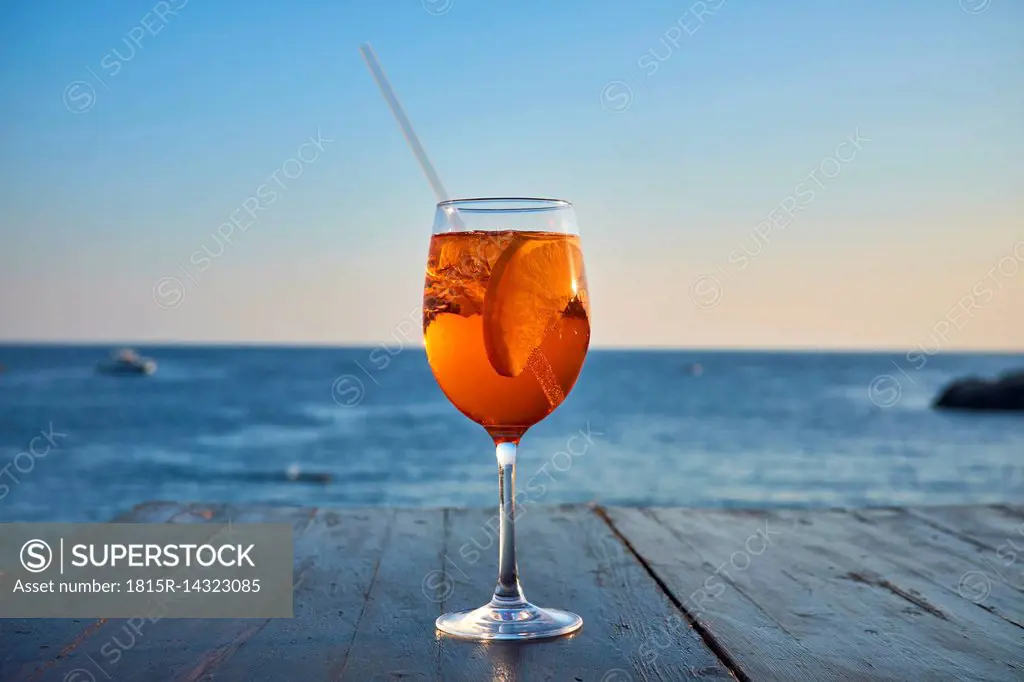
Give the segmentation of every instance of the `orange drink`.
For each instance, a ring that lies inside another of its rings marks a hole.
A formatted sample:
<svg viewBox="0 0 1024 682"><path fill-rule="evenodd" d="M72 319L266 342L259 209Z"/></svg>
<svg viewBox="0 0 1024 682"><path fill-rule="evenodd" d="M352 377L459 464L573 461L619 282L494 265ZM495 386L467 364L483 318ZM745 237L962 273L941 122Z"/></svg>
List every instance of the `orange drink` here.
<svg viewBox="0 0 1024 682"><path fill-rule="evenodd" d="M517 440L531 426L545 417L563 401L579 375L590 340L589 308L584 267L578 236L571 234L513 230L493 232L476 231L435 234L431 239L424 290L423 318L426 352L435 378L451 402L470 419L484 426L493 437Z"/></svg>

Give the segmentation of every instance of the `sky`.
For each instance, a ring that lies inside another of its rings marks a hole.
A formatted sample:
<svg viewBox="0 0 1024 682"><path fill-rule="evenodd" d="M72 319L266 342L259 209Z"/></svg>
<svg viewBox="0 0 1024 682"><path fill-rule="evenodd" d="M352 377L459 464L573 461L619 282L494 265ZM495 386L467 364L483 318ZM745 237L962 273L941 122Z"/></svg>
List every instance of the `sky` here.
<svg viewBox="0 0 1024 682"><path fill-rule="evenodd" d="M357 51L370 41L451 196L539 196L569 199L576 206L591 291L593 346L867 349L1024 349L1024 3L1007 0L815 0L667 2L405 0L392 2L185 0L60 3L11 0L0 23L0 341L236 342L351 345L387 340L419 307L435 198Z"/></svg>

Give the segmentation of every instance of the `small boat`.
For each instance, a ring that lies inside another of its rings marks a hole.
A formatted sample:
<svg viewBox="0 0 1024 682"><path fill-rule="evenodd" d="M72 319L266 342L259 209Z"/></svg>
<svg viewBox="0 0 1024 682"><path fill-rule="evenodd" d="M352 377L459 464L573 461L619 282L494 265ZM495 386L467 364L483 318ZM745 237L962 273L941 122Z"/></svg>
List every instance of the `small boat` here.
<svg viewBox="0 0 1024 682"><path fill-rule="evenodd" d="M285 472L286 479L295 482L328 483L332 480L331 474L324 472L309 472L303 471L297 463L292 463Z"/></svg>
<svg viewBox="0 0 1024 682"><path fill-rule="evenodd" d="M97 371L106 374L127 374L146 375L153 374L157 368L157 364L153 359L140 356L132 349L123 349L111 355L111 359L97 364Z"/></svg>

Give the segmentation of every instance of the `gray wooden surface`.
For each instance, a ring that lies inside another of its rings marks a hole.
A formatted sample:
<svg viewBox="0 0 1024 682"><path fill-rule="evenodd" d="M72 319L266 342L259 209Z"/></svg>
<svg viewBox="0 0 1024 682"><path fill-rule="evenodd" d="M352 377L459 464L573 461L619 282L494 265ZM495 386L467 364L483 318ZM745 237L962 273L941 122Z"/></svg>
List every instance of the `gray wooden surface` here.
<svg viewBox="0 0 1024 682"><path fill-rule="evenodd" d="M520 568L527 596L536 603L575 610L584 617L584 629L573 636L539 643L481 644L438 636L432 622L443 611L478 606L489 597L496 573L496 527L493 510L333 510L257 506L189 505L156 502L138 506L119 521L188 523L268 521L290 523L295 531L294 619L161 620L130 625L126 620L0 620L0 680L91 682L107 680L357 680L499 680L593 682L638 682L642 680L1024 680L1024 507L988 506L903 509L773 511L610 508L576 506L528 508L517 523Z"/></svg>

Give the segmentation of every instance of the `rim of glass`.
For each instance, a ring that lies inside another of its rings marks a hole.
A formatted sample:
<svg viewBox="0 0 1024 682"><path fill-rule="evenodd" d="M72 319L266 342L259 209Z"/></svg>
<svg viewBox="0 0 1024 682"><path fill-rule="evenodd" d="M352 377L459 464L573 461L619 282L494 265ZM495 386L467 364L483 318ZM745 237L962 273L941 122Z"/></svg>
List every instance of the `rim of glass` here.
<svg viewBox="0 0 1024 682"><path fill-rule="evenodd" d="M447 200L437 203L438 209L454 209L462 213L486 213L493 212L508 213L553 211L572 207L571 202L561 199L529 197L479 197Z"/></svg>

